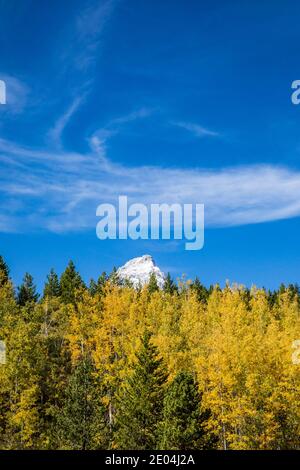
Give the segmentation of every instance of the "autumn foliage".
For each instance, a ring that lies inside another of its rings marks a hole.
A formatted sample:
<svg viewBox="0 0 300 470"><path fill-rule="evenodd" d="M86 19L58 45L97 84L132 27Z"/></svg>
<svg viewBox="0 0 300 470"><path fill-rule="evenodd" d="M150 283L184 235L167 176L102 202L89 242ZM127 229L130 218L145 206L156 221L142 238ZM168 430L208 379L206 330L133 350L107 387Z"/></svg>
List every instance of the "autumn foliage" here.
<svg viewBox="0 0 300 470"><path fill-rule="evenodd" d="M1 258L0 269L0 339L6 343L6 364L0 365L0 449L119 449L129 448L184 449L196 448L235 449L300 449L300 366L292 362L292 343L300 337L300 296L296 286L284 287L273 293L254 287L249 290L241 286L228 284L222 289L217 285L208 290L197 281L171 283L163 290L145 287L139 290L119 285L116 277L101 276L87 288L71 263L60 280L52 270L45 287L44 295L38 298L31 278L16 292L9 278L7 267Z"/></svg>

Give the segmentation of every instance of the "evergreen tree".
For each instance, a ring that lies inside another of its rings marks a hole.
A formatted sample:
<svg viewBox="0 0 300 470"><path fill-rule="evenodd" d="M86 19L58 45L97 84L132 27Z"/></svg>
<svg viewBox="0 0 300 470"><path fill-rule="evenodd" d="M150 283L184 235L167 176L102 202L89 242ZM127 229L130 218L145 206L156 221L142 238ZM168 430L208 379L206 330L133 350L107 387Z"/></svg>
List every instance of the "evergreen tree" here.
<svg viewBox="0 0 300 470"><path fill-rule="evenodd" d="M198 277L196 277L194 281L191 285L191 289L195 291L196 292L198 301L206 303L209 295L209 293L205 286L199 281Z"/></svg>
<svg viewBox="0 0 300 470"><path fill-rule="evenodd" d="M103 272L99 277L97 281L97 282L93 279L90 280L89 291L92 296L98 294L102 295L104 290L105 285L107 281L107 276L105 272Z"/></svg>
<svg viewBox="0 0 300 470"><path fill-rule="evenodd" d="M219 288L220 289L219 285L217 284L215 285L217 286L215 286L211 284L208 289L208 297L212 294L215 289L215 288Z"/></svg>
<svg viewBox="0 0 300 470"><path fill-rule="evenodd" d="M36 291L36 286L34 285L33 278L29 273L25 273L25 275L23 279L23 283L18 287L17 301L20 306L25 306L27 303L32 302L36 302L38 299L39 295Z"/></svg>
<svg viewBox="0 0 300 470"><path fill-rule="evenodd" d="M0 256L0 287L4 285L9 279L9 269L6 263L1 255Z"/></svg>
<svg viewBox="0 0 300 470"><path fill-rule="evenodd" d="M79 273L77 272L73 261L70 261L65 271L61 276L60 280L61 298L64 303L75 303L75 293L76 289L84 288L85 286L83 281Z"/></svg>
<svg viewBox="0 0 300 470"><path fill-rule="evenodd" d="M90 281L89 285L88 290L90 294L90 295L95 296L97 293L97 289L98 291L97 286L98 288L97 284L93 278L91 278Z"/></svg>
<svg viewBox="0 0 300 470"><path fill-rule="evenodd" d="M286 287L284 283L281 283L279 288L278 293L279 295L284 293L286 291Z"/></svg>
<svg viewBox="0 0 300 470"><path fill-rule="evenodd" d="M50 298L55 297L59 297L61 294L61 289L59 279L57 275L53 269L52 268L49 274L48 274L46 283L45 284L43 295L44 298L48 297Z"/></svg>
<svg viewBox="0 0 300 470"><path fill-rule="evenodd" d="M65 392L62 408L57 411L57 433L58 447L61 449L80 450L97 449L106 448L108 444L107 439L107 433L105 419L105 408L100 399L103 395L99 381L96 377L91 359L87 357L80 360L79 364L75 368L69 379Z"/></svg>
<svg viewBox="0 0 300 470"><path fill-rule="evenodd" d="M207 445L203 428L204 423L208 417L208 413L201 413L200 407L201 401L200 394L198 393L197 386L191 374L186 372L180 372L169 386L164 399L163 421L161 426L160 449L181 450L199 449L203 448Z"/></svg>
<svg viewBox="0 0 300 470"><path fill-rule="evenodd" d="M267 292L268 298L268 302L270 307L272 307L277 303L278 295L278 291L274 290L275 291L268 290L268 294Z"/></svg>
<svg viewBox="0 0 300 470"><path fill-rule="evenodd" d="M108 279L106 272L102 272L102 273L99 277L97 282L98 288L99 293L103 293L103 290Z"/></svg>
<svg viewBox="0 0 300 470"><path fill-rule="evenodd" d="M294 299L295 297L299 302L300 293L300 289L298 284L297 283L295 284L289 284L288 288L288 292L289 292L290 299Z"/></svg>
<svg viewBox="0 0 300 470"><path fill-rule="evenodd" d="M172 294L177 291L177 287L174 282L172 278L171 277L170 273L168 273L165 281L163 290L167 293Z"/></svg>
<svg viewBox="0 0 300 470"><path fill-rule="evenodd" d="M112 271L110 275L109 276L109 281L114 285L120 285L120 281L118 276L116 267L114 266Z"/></svg>
<svg viewBox="0 0 300 470"><path fill-rule="evenodd" d="M155 449L157 445L158 433L158 428L162 418L162 410L164 394L164 386L167 378L167 374L161 359L158 356L157 348L151 342L151 334L147 331L142 338L142 345L140 350L137 355L137 361L133 368L132 374L125 380L125 384L123 390L117 402L117 409L115 438L117 447L121 449L133 449L137 450L150 449Z"/></svg>
<svg viewBox="0 0 300 470"><path fill-rule="evenodd" d="M148 292L151 294L159 290L158 283L157 285L157 280L155 275L153 271L150 275L148 286Z"/></svg>

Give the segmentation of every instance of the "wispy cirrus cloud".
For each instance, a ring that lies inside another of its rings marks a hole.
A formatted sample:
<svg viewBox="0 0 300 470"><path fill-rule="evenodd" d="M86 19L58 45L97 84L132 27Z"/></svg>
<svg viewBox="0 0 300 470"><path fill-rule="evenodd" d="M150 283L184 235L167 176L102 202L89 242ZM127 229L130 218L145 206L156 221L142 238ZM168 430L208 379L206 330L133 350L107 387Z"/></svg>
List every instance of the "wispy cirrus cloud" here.
<svg viewBox="0 0 300 470"><path fill-rule="evenodd" d="M66 33L65 41L68 45L68 48L65 48L60 55L64 67L68 69L73 68L78 73L80 72L84 74L91 71L91 68L96 64L100 54L101 47L103 40L103 33L111 18L118 1L118 0L95 0L89 3L87 7L79 12Z"/></svg>
<svg viewBox="0 0 300 470"><path fill-rule="evenodd" d="M153 108L142 107L138 109L127 114L123 116L121 116L111 120L108 125L108 127L113 127L117 125L125 124L136 120L146 118L154 114L156 110L157 109Z"/></svg>
<svg viewBox="0 0 300 470"><path fill-rule="evenodd" d="M105 202L116 202L120 194L128 195L130 202L155 203L205 203L206 227L222 227L265 222L300 216L300 172L283 167L268 165L260 165L210 170L198 168L190 169L143 166L130 167L112 162L94 146L85 154L68 152L63 150L53 152L21 147L2 139L0 143L0 169L3 165L6 171L0 171L0 182L2 201L0 224L0 231L28 231L45 230L57 232L75 231L94 228L96 223L95 211L98 204Z"/></svg>
<svg viewBox="0 0 300 470"><path fill-rule="evenodd" d="M142 107L125 115L117 117L109 121L106 126L96 130L93 134L89 139L89 142L92 148L96 151L97 155L103 159L103 161L106 160L106 164L109 162L106 159L107 149L107 141L113 136L118 134L123 126L134 121L147 118L151 116L155 112L154 108Z"/></svg>
<svg viewBox="0 0 300 470"><path fill-rule="evenodd" d="M80 106L86 99L92 89L94 72L93 68L96 64L100 54L104 30L112 15L118 0L104 0L102 1L94 0L82 11L77 14L67 34L68 40L63 41L72 45L61 52L60 56L63 63L62 70L62 75L67 72L68 74L72 69L72 84L70 87L73 98L71 104L67 109L63 111L49 131L48 136L49 141L58 148L62 145L62 136L65 129L73 116L78 110Z"/></svg>
<svg viewBox="0 0 300 470"><path fill-rule="evenodd" d="M73 101L66 111L61 115L55 123L54 127L49 130L48 137L53 145L59 148L62 144L61 140L63 132L72 117L76 112L84 100L86 96L77 96Z"/></svg>
<svg viewBox="0 0 300 470"><path fill-rule="evenodd" d="M206 226L230 226L257 223L300 216L300 172L288 168L269 165L241 166L233 168L208 169L202 168L171 168L159 166L138 166L130 167L125 164L116 164L108 156L108 141L122 131L124 127L140 119L145 119L156 111L145 107L115 118L91 134L88 139L91 148L85 153L65 151L62 142L63 133L85 98L81 93L76 94L76 89L81 91L82 83L92 83L93 67L97 62L100 52L104 30L110 19L117 2L113 0L106 0L102 2L93 2L73 23L72 32L66 42L71 46L62 54L65 65L75 77L71 92L72 102L62 113L48 133L48 145L44 149L23 146L2 138L0 142L0 192L1 196L0 231L10 232L43 231L62 232L94 229L96 223L95 212L97 205L103 202L116 202L120 194L128 195L130 202L155 203L205 203ZM12 86L10 100L13 113L21 112L27 104L29 90L23 83L9 77ZM176 121L171 124L188 132L198 138L216 138L222 135L218 132L188 121Z"/></svg>
<svg viewBox="0 0 300 470"><path fill-rule="evenodd" d="M78 53L75 62L76 66L81 70L85 70L94 63L97 57L98 50L105 27L110 19L117 2L116 0L105 0L101 2L94 2L83 11L77 19L76 24L76 28L78 49Z"/></svg>
<svg viewBox="0 0 300 470"><path fill-rule="evenodd" d="M185 131L191 132L194 136L198 138L209 137L220 137L220 133L209 129L202 126L198 124L193 123L184 121L176 121L171 123L173 124L173 125L181 128L187 130Z"/></svg>

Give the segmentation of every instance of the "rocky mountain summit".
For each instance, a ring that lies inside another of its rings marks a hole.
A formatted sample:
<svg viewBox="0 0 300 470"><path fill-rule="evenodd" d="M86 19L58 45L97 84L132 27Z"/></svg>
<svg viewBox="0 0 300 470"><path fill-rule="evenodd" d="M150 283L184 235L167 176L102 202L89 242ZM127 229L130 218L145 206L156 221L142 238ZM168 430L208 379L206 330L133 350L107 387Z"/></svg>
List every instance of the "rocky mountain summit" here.
<svg viewBox="0 0 300 470"><path fill-rule="evenodd" d="M151 255L145 255L143 256L134 258L130 260L117 270L117 275L121 281L126 280L130 281L135 288L142 286L148 283L150 278L151 274L154 273L159 287L163 288L165 281L165 275L159 268L155 263Z"/></svg>

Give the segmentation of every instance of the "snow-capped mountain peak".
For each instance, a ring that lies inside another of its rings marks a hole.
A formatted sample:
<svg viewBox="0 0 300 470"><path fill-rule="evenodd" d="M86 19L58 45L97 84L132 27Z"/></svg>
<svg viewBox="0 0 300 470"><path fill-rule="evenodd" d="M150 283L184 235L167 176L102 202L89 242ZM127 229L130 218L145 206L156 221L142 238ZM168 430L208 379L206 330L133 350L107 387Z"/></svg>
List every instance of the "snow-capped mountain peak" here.
<svg viewBox="0 0 300 470"><path fill-rule="evenodd" d="M126 280L130 281L135 288L142 286L148 283L150 278L151 273L154 273L159 287L163 288L165 281L165 275L159 268L155 263L151 255L145 255L143 256L134 258L130 260L117 270L117 275L121 281Z"/></svg>

